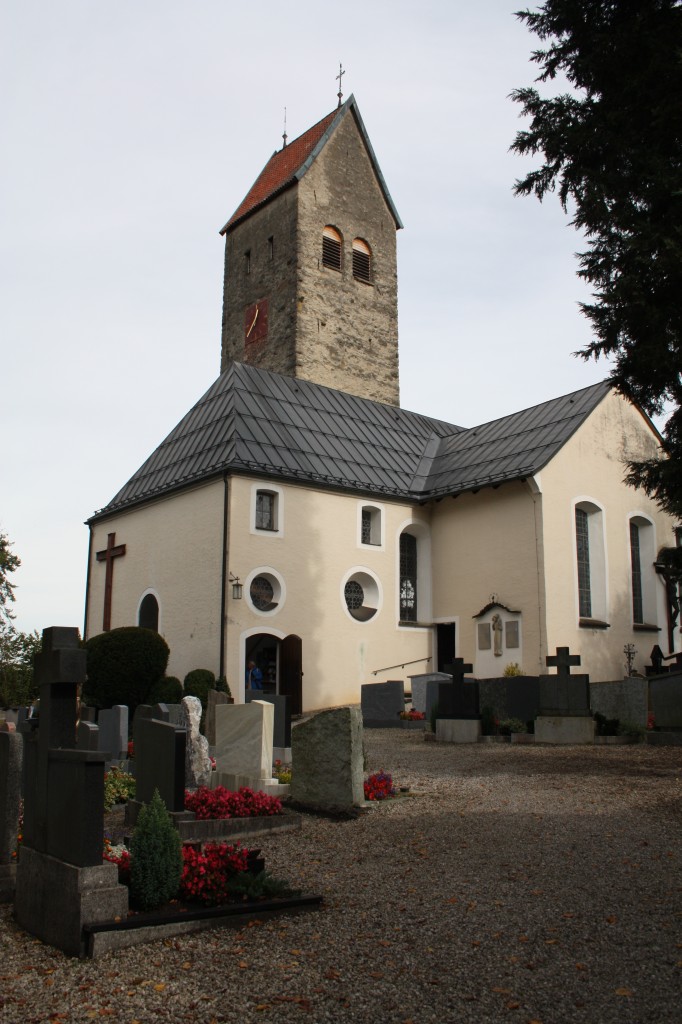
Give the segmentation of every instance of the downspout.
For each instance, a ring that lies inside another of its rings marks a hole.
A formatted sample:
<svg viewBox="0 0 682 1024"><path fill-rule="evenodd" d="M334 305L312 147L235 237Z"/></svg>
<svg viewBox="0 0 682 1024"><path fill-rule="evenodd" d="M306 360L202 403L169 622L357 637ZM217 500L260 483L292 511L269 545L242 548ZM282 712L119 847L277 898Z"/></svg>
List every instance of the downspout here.
<svg viewBox="0 0 682 1024"><path fill-rule="evenodd" d="M82 634L83 640L87 640L88 610L89 612L89 593L91 570L91 561L93 541L93 536L92 525L88 523L89 534L87 566L86 575L86 589L84 615L83 633Z"/></svg>
<svg viewBox="0 0 682 1024"><path fill-rule="evenodd" d="M225 473L223 478L224 482L223 536L222 553L221 605L220 643L219 660L219 679L225 678L225 648L227 604L228 568L229 542L228 514L229 502L228 473Z"/></svg>

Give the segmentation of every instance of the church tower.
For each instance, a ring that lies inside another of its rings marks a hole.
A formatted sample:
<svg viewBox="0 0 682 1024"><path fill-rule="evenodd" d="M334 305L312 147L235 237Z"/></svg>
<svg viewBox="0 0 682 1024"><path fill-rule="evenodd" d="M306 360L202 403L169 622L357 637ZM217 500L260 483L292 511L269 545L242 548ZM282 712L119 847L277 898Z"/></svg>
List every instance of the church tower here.
<svg viewBox="0 0 682 1024"><path fill-rule="evenodd" d="M353 96L297 139L275 152L246 196L222 230L226 242L225 257L221 373L235 360L393 405L399 405L396 232L402 225L385 183Z"/></svg>

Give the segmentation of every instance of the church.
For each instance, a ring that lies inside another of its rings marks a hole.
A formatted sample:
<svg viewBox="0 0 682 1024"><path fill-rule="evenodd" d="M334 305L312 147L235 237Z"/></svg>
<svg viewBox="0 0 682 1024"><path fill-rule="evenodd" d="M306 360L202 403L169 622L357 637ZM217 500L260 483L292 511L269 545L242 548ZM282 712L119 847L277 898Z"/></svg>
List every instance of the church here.
<svg viewBox="0 0 682 1024"><path fill-rule="evenodd" d="M129 624L158 630L170 647L169 673L182 679L190 669L206 668L227 679L236 701L244 700L245 673L251 661L261 670L266 690L289 695L293 713L359 702L361 684L437 671L460 656L479 678L500 677L509 666L537 676L557 646L568 646L594 681L623 678L625 644L635 644L640 671L656 643L667 653L679 638L655 564L660 548L675 545L674 523L644 493L623 484L625 461L657 454L659 434L645 415L603 382L469 429L405 410L399 405L396 233L402 226L353 95L297 139L275 152L226 225L221 375L109 503L91 518L84 636Z"/></svg>

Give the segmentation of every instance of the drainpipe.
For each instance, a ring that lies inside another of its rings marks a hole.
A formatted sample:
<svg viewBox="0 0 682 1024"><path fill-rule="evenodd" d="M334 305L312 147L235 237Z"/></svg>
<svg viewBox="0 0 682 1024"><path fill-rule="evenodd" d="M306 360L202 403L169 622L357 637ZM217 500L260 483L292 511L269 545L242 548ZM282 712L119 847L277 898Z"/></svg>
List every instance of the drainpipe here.
<svg viewBox="0 0 682 1024"><path fill-rule="evenodd" d="M225 678L225 649L227 602L228 568L229 542L228 513L228 499L229 495L228 474L224 473L224 479L223 540L222 551L221 607L220 640L219 663L219 678Z"/></svg>
<svg viewBox="0 0 682 1024"><path fill-rule="evenodd" d="M86 576L86 588L83 632L82 634L83 640L87 640L88 609L89 611L89 592L91 572L91 561L93 541L93 536L92 525L88 523L89 534L88 547L88 552Z"/></svg>

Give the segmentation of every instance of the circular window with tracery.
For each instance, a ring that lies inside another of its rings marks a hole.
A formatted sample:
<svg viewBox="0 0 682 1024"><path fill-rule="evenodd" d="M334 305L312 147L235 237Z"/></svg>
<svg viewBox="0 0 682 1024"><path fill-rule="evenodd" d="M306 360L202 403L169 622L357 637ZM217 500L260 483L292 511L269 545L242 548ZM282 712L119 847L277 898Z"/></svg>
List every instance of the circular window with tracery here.
<svg viewBox="0 0 682 1024"><path fill-rule="evenodd" d="M254 578L250 586L250 595L251 601L255 608L262 611L269 611L276 607L275 594L273 586L270 580L265 576L260 575Z"/></svg>
<svg viewBox="0 0 682 1024"><path fill-rule="evenodd" d="M349 575L343 587L343 597L345 606L349 615L358 622L366 622L375 616L378 610L380 602L380 587L377 579L365 571L357 570Z"/></svg>

